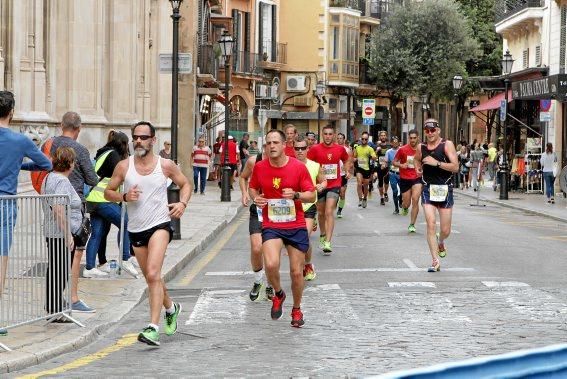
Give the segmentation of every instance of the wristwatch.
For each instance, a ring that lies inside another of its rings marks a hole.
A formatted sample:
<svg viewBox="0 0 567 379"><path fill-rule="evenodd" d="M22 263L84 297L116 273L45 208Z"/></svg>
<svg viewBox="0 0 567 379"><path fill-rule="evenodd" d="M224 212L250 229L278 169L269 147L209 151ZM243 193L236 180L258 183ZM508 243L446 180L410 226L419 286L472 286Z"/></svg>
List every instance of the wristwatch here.
<svg viewBox="0 0 567 379"><path fill-rule="evenodd" d="M300 198L300 194L299 192L295 192L293 197L294 199L298 199Z"/></svg>

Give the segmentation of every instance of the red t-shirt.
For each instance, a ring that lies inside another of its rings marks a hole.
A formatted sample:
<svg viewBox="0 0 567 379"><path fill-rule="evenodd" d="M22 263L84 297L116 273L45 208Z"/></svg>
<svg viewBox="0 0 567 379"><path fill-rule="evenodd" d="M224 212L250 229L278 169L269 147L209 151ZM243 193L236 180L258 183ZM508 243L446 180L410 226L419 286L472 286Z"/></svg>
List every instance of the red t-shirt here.
<svg viewBox="0 0 567 379"><path fill-rule="evenodd" d="M239 156L238 152L237 145L233 140L229 140L228 144L229 156L229 164L234 165L238 164L239 160ZM220 148L221 156L221 163L224 163L225 158L224 147L225 147L224 142Z"/></svg>
<svg viewBox="0 0 567 379"><path fill-rule="evenodd" d="M399 148L394 159L400 162L401 164L408 163L408 168L404 168L400 167L399 170L401 179L410 180L414 180L420 177L415 168L414 163L414 158L416 151L408 144L407 144Z"/></svg>
<svg viewBox="0 0 567 379"><path fill-rule="evenodd" d="M296 157L294 147L294 143L291 144L291 145L286 142L285 151L285 155L289 157Z"/></svg>
<svg viewBox="0 0 567 379"><path fill-rule="evenodd" d="M265 198L272 202L271 206L267 205L262 208L262 218L263 216L262 228L285 229L296 229L305 228L306 226L302 204L299 200L288 200L283 199L282 189L286 188L290 188L297 192L314 191L315 189L311 178L305 164L295 158L289 157L286 165L282 167L274 167L270 164L269 159L264 159L255 164L251 179L250 180L249 187L261 192ZM294 207L291 212L295 213L295 220L289 221L284 221L290 216L290 207Z"/></svg>
<svg viewBox="0 0 567 379"><path fill-rule="evenodd" d="M341 182L340 161L345 162L349 159L349 155L345 147L334 143L329 146L321 143L311 147L307 154L307 158L320 164L327 180L327 189L336 188L340 188L342 184Z"/></svg>

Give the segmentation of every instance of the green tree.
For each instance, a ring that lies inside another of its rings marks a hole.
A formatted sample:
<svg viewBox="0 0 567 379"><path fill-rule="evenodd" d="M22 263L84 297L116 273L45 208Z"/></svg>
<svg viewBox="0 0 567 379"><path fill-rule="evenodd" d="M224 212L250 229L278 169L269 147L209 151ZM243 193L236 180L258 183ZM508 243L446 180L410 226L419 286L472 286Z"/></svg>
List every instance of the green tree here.
<svg viewBox="0 0 567 379"><path fill-rule="evenodd" d="M453 92L451 80L456 73L466 73L466 63L479 55L479 44L473 37L470 23L453 0L426 0L422 2L411 2L404 6L395 8L382 25L373 36L369 60L370 72L375 78L377 87L383 90L389 95L391 102L391 112L403 98L411 94L420 95L428 94L428 99L445 99L452 98ZM398 131L399 120L393 120L393 130Z"/></svg>

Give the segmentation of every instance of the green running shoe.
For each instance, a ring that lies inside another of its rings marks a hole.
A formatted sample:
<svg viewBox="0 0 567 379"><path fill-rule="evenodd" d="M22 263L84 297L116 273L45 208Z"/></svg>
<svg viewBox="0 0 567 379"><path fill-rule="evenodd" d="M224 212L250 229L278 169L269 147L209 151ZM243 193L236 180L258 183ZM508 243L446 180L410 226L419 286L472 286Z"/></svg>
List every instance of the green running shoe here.
<svg viewBox="0 0 567 379"><path fill-rule="evenodd" d="M337 212L337 218L342 219L343 217L342 212Z"/></svg>
<svg viewBox="0 0 567 379"><path fill-rule="evenodd" d="M402 216L407 216L408 214L408 208L402 208L401 213Z"/></svg>
<svg viewBox="0 0 567 379"><path fill-rule="evenodd" d="M319 241L319 248L322 249L324 248L325 240L325 236L320 236Z"/></svg>
<svg viewBox="0 0 567 379"><path fill-rule="evenodd" d="M182 308L180 304L178 303L174 303L174 307L175 309L174 313L170 314L166 313L164 317L165 319L165 331L166 335L170 336L174 334L175 334L178 325L177 320Z"/></svg>
<svg viewBox="0 0 567 379"><path fill-rule="evenodd" d="M408 232L411 233L416 233L416 229L414 225L415 224L410 224L408 227Z"/></svg>
<svg viewBox="0 0 567 379"><path fill-rule="evenodd" d="M8 335L8 330L4 328L0 328L0 336L4 336Z"/></svg>
<svg viewBox="0 0 567 379"><path fill-rule="evenodd" d="M444 245L444 243L439 243L439 233L436 233L436 237L438 245L438 256L441 258L445 258L447 254L447 251Z"/></svg>
<svg viewBox="0 0 567 379"><path fill-rule="evenodd" d="M329 241L324 241L324 244L322 249L325 256L326 255L330 255L332 252L331 242Z"/></svg>
<svg viewBox="0 0 567 379"><path fill-rule="evenodd" d="M159 334L157 330L150 326L147 326L138 336L138 341L145 343L152 346L158 346L160 345L159 338Z"/></svg>

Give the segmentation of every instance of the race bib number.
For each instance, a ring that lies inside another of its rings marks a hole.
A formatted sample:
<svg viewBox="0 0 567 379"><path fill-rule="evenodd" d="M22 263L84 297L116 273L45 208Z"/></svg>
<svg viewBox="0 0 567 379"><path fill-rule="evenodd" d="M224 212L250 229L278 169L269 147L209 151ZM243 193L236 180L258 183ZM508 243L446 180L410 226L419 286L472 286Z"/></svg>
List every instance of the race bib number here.
<svg viewBox="0 0 567 379"><path fill-rule="evenodd" d="M407 162L406 162L408 166L409 169L413 169L415 168L414 161L414 156L407 156Z"/></svg>
<svg viewBox="0 0 567 379"><path fill-rule="evenodd" d="M263 213L262 208L257 207L256 209L257 211L258 216L258 220L261 224L263 221Z"/></svg>
<svg viewBox="0 0 567 379"><path fill-rule="evenodd" d="M289 199L272 199L268 201L268 218L271 222L278 223L291 222L296 220L296 213L295 204L293 200Z"/></svg>
<svg viewBox="0 0 567 379"><path fill-rule="evenodd" d="M448 185L430 185L429 191L430 195L430 201L435 202L442 202L446 201L448 194Z"/></svg>
<svg viewBox="0 0 567 379"><path fill-rule="evenodd" d="M363 157L359 157L358 159L357 157L358 165L361 166L367 167L369 162L368 158Z"/></svg>
<svg viewBox="0 0 567 379"><path fill-rule="evenodd" d="M326 179L337 179L338 175L338 165L336 164L324 164L323 166L322 164L323 172L324 174Z"/></svg>

